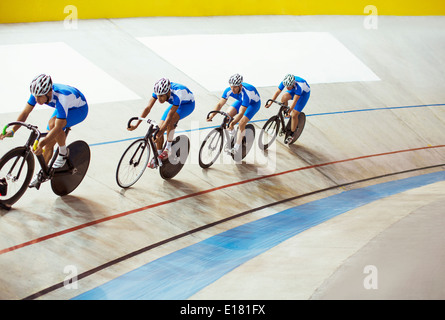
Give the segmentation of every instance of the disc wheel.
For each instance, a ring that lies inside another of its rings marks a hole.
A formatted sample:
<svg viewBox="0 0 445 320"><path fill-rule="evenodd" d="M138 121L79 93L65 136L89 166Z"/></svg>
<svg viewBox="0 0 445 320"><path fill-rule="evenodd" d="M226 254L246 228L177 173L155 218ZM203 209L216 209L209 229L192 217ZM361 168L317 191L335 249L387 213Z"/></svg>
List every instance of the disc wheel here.
<svg viewBox="0 0 445 320"><path fill-rule="evenodd" d="M69 152L69 156L64 167L56 170L51 180L51 186L54 193L60 196L64 196L72 192L80 185L86 174L89 166L91 154L90 149L87 143L83 141L76 141L68 145Z"/></svg>
<svg viewBox="0 0 445 320"><path fill-rule="evenodd" d="M303 131L305 124L306 120L306 116L305 113L301 112L300 112L298 119L298 124L293 136L292 135L292 139L288 144L290 145L294 143L300 136ZM291 128L291 119L289 119L289 120L286 127L286 131L289 132L290 132ZM286 133L286 139L288 135Z"/></svg>
<svg viewBox="0 0 445 320"><path fill-rule="evenodd" d="M172 178L176 176L180 172L184 165L188 157L190 148L190 142L188 137L184 135L179 135L181 136L176 137L172 144L171 149L172 151L169 157L162 162L162 166L160 168L160 174L162 178L167 180Z"/></svg>
<svg viewBox="0 0 445 320"><path fill-rule="evenodd" d="M232 158L236 161L240 161L246 157L250 150L253 145L255 137L255 129L253 125L251 124L247 124L245 129L245 133L240 147L236 153L232 154ZM236 135L234 138L236 139Z"/></svg>

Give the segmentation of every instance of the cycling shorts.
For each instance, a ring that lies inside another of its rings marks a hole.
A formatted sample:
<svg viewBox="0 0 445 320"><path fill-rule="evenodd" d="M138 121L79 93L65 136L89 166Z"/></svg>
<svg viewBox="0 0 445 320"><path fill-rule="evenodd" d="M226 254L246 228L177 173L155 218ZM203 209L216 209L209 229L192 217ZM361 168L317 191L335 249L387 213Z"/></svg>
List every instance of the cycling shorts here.
<svg viewBox="0 0 445 320"><path fill-rule="evenodd" d="M259 110L261 105L261 100L258 101L248 106L244 114L249 120L250 121ZM236 100L232 105L237 111L238 113L243 101Z"/></svg>
<svg viewBox="0 0 445 320"><path fill-rule="evenodd" d="M191 101L193 102L189 102L182 104L181 103L176 111L180 118L178 119L180 120L188 116L194 111L195 105L195 101ZM173 106L174 105L170 105L165 111L161 118L162 121L165 121L169 112Z"/></svg>
<svg viewBox="0 0 445 320"><path fill-rule="evenodd" d="M303 92L300 97L294 109L295 110L301 112L307 103L308 100L310 96L310 91L308 92ZM293 100L295 96L295 91L293 90L292 90L285 91L291 95L291 99Z"/></svg>
<svg viewBox="0 0 445 320"><path fill-rule="evenodd" d="M88 112L88 105L86 104L81 107L77 108L72 108L68 109L68 113L66 117L61 118L56 108L55 110L51 117L52 118L56 117L58 119L66 119L67 123L65 127L63 129L74 126L80 123L86 119ZM49 125L48 125L46 130L50 130Z"/></svg>

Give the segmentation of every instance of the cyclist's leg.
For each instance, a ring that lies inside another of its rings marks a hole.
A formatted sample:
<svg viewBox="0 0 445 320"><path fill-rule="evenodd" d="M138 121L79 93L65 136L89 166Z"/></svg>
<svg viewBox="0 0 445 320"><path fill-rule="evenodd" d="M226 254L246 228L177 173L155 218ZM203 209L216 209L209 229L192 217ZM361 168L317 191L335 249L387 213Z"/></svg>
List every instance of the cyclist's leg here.
<svg viewBox="0 0 445 320"><path fill-rule="evenodd" d="M281 98L281 102L287 106L288 106L288 102L293 99L295 95L295 91L293 90L286 90L288 91L284 92Z"/></svg>
<svg viewBox="0 0 445 320"><path fill-rule="evenodd" d="M67 128L68 127L72 127L84 121L86 118L88 114L88 105L85 105L79 108L73 108L68 110L67 120L67 124L66 125L63 129Z"/></svg>
<svg viewBox="0 0 445 320"><path fill-rule="evenodd" d="M194 102L185 103L180 105L176 112L179 116L179 120L181 120L185 118L191 114L194 111L195 107L195 102L193 101Z"/></svg>
<svg viewBox="0 0 445 320"><path fill-rule="evenodd" d="M227 114L233 118L238 114L242 103L242 101L236 100L235 101L227 110Z"/></svg>
<svg viewBox="0 0 445 320"><path fill-rule="evenodd" d="M162 134L158 133L155 143L156 145L158 155L162 152L162 148L164 143L164 136L162 132ZM164 123L164 120L160 120L159 123L159 127L162 127Z"/></svg>
<svg viewBox="0 0 445 320"><path fill-rule="evenodd" d="M43 154L45 161L48 164L53 154L53 152L54 146L56 142L55 140L53 141L47 141L49 142L45 147ZM49 131L53 129L55 125L56 115L57 115L57 111L55 111L48 122L47 130Z"/></svg>
<svg viewBox="0 0 445 320"><path fill-rule="evenodd" d="M241 106L242 102L238 100L234 100L236 101L228 108L226 112L230 117L234 118L239 112L239 110ZM228 129L229 132L231 136L232 137L235 131L235 129L232 130Z"/></svg>
<svg viewBox="0 0 445 320"><path fill-rule="evenodd" d="M299 119L299 115L302 111L307 103L308 100L310 95L310 92L304 92L299 98L295 107L291 114L292 121L291 124L291 128L292 132L295 132L296 128L297 128Z"/></svg>
<svg viewBox="0 0 445 320"><path fill-rule="evenodd" d="M67 122L63 128L63 130L68 127L72 127L78 124L83 121L84 121L87 116L88 112L88 105L84 105L83 107L70 109L69 108L68 113L66 120ZM50 119L47 126L47 130L49 131L54 128L55 124L55 121L59 114L58 114L57 110L55 110Z"/></svg>
<svg viewBox="0 0 445 320"><path fill-rule="evenodd" d="M72 127L80 123L86 119L88 112L88 105L81 106L83 107L69 109L66 119L58 119L56 114L56 117L51 118L48 126L50 130L53 129L57 120L61 120L65 122L62 126L62 131L57 134L55 138L55 143L53 143L53 148L56 142L59 147L59 156L56 162L53 166L55 167L59 167L63 166L68 155L68 151L66 147L66 134L63 130L68 127Z"/></svg>
<svg viewBox="0 0 445 320"><path fill-rule="evenodd" d="M195 107L195 103L194 101L192 102L186 103L179 105L178 109L177 109L173 119L171 123L173 124L167 129L172 134L168 133L167 135L168 139L166 140L171 143L173 141L175 128L176 128L179 121L187 117L188 116L194 111Z"/></svg>
<svg viewBox="0 0 445 320"><path fill-rule="evenodd" d="M238 106L233 106L233 105L229 107L226 111L227 114L233 119L239 111L239 108L241 104L241 101ZM228 129L230 135L233 136L235 129L232 130ZM229 142L230 144L230 141Z"/></svg>
<svg viewBox="0 0 445 320"><path fill-rule="evenodd" d="M156 140L156 146L158 154L159 155L162 151L164 140L163 132L160 132L161 134L158 133L158 136ZM162 127L170 111L173 106L174 105L170 104L169 107L167 107L162 116L159 122L159 127Z"/></svg>
<svg viewBox="0 0 445 320"><path fill-rule="evenodd" d="M180 116L176 111L172 116L170 123L168 124L166 129L167 133L167 140L166 149L169 150L171 149L171 145L174 139L175 127L176 129L177 124L180 119ZM160 148L162 148L162 145L160 145Z"/></svg>
<svg viewBox="0 0 445 320"><path fill-rule="evenodd" d="M180 104L177 110L172 116L171 122L167 127L167 141L165 149L161 154L160 158L164 159L169 156L170 156L172 144L174 139L174 133L179 121L187 117L194 111L195 107L195 101L187 103Z"/></svg>
<svg viewBox="0 0 445 320"><path fill-rule="evenodd" d="M166 130L167 132L167 136L166 153L163 153L164 138L162 134L156 141L156 145L158 152L158 154L163 156L160 158L164 158L168 156L168 153L171 147L172 142L174 138L174 134L177 124L181 118L184 118L193 112L194 108L194 102L188 104L180 105L174 114L173 112L170 122L167 126ZM170 105L165 111L161 118L160 125L161 126L163 125L173 105Z"/></svg>
<svg viewBox="0 0 445 320"><path fill-rule="evenodd" d="M246 109L243 116L239 122L239 129L237 139L237 146L241 144L245 133L245 129L248 122L251 121L254 116L259 110L261 105L261 101L259 101L251 105L246 108Z"/></svg>

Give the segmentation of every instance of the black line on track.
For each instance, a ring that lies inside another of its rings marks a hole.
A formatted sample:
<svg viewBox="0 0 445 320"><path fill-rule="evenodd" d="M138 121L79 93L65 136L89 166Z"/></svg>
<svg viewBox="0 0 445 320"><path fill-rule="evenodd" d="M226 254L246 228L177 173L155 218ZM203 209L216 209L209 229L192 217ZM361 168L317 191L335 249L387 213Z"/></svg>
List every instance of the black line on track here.
<svg viewBox="0 0 445 320"><path fill-rule="evenodd" d="M22 299L25 300L32 300L38 298L51 292L64 287L65 283L71 283L76 280L78 281L114 265L151 250L155 248L168 243L220 224L246 215L264 209L277 205L302 198L331 190L378 179L407 173L430 169L445 166L445 163L442 164L406 170L382 175L346 183L325 188L285 199L281 200L242 212L237 214L214 222L188 231L166 239L142 248L89 270L77 275L77 277L60 282L35 293Z"/></svg>

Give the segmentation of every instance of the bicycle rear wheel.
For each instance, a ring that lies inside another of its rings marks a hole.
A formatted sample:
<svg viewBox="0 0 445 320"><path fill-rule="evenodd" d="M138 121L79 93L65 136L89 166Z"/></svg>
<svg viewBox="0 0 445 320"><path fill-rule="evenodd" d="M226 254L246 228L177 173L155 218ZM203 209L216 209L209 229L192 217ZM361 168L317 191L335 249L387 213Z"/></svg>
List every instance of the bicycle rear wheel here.
<svg viewBox="0 0 445 320"><path fill-rule="evenodd" d="M209 134L207 135L200 148L199 153L199 164L203 169L210 167L216 160L220 154L222 150L223 146L224 134L223 130L220 128L216 128L211 130Z"/></svg>
<svg viewBox="0 0 445 320"><path fill-rule="evenodd" d="M81 183L88 169L90 161L90 149L87 143L83 141L76 141L68 145L69 153L69 157L64 167L56 170L51 180L51 186L54 193L60 196L64 196L74 191Z"/></svg>
<svg viewBox="0 0 445 320"><path fill-rule="evenodd" d="M32 153L28 153L27 147L18 147L6 153L0 160L0 180L2 180L4 189L0 198L1 207L8 209L21 198L27 189L31 180L35 165L35 161Z"/></svg>
<svg viewBox="0 0 445 320"><path fill-rule="evenodd" d="M274 116L267 120L262 129L260 132L258 139L258 143L260 150L266 150L275 140L278 134L280 127L280 121L278 117Z"/></svg>
<svg viewBox="0 0 445 320"><path fill-rule="evenodd" d="M190 148L190 142L188 137L184 135L179 135L181 136L176 137L172 144L171 150L172 152L170 156L165 160L164 160L160 169L160 174L162 178L167 180L172 178L176 176L180 172L186 161L188 157Z"/></svg>
<svg viewBox="0 0 445 320"><path fill-rule="evenodd" d="M305 113L301 112L300 113L298 117L298 124L291 141L288 144L290 145L294 143L300 136L304 128L306 120L306 116ZM291 128L291 119L289 119L289 120L286 127L286 131L289 132L290 132ZM286 137L287 139L287 134Z"/></svg>
<svg viewBox="0 0 445 320"><path fill-rule="evenodd" d="M241 146L235 154L232 154L232 158L236 161L240 161L246 157L250 150L253 145L255 137L255 129L253 125L251 124L247 124L245 129L245 133L242 142Z"/></svg>
<svg viewBox="0 0 445 320"><path fill-rule="evenodd" d="M147 167L150 157L151 150L149 145L147 141L143 139L139 139L130 144L130 145L123 154L118 164L116 172L116 180L118 185L122 188L126 188L130 187L138 181L144 172Z"/></svg>

